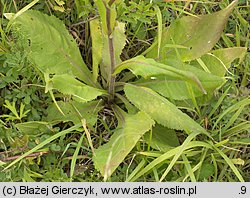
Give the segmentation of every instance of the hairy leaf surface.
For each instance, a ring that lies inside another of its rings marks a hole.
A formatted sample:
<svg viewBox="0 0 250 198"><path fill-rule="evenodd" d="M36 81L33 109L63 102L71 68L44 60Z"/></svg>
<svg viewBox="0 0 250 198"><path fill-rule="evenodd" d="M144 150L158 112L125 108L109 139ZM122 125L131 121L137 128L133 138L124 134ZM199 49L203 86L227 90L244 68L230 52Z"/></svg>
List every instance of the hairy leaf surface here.
<svg viewBox="0 0 250 198"><path fill-rule="evenodd" d="M27 11L15 19L15 33L21 37L25 37L29 42L30 48L29 57L35 64L43 73L56 74L62 74L66 73L77 77L82 80L86 83L90 85L94 86L91 77L91 73L83 61L80 52L74 39L69 33L66 28L62 21L61 21L54 16L49 16L40 12L31 10Z"/></svg>
<svg viewBox="0 0 250 198"><path fill-rule="evenodd" d="M181 111L173 104L152 90L148 88L136 86L130 84L126 84L124 89L127 97L138 109L147 113L156 121L160 124L171 129L185 130L188 133L193 132L197 132L206 133L205 129L203 128L186 114Z"/></svg>
<svg viewBox="0 0 250 198"><path fill-rule="evenodd" d="M133 148L139 140L143 134L149 130L154 125L154 121L144 112L140 112L134 115L126 114L124 120L123 127L121 128L115 129L114 133L108 143L104 145L99 147L95 152L94 160L95 166L101 173L104 177L109 177L113 172L129 153Z"/></svg>

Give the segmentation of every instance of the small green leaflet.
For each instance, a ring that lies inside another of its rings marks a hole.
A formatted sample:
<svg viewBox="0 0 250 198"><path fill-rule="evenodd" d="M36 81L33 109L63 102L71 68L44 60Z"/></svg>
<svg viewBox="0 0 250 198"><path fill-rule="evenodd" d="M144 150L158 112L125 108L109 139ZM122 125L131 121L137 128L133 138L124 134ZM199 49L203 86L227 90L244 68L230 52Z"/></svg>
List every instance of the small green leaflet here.
<svg viewBox="0 0 250 198"><path fill-rule="evenodd" d="M85 102L93 100L98 96L99 96L106 93L106 91L104 90L102 90L86 85L76 79L70 75L66 74L61 74L63 75L54 75L51 79L50 77L49 82L45 82L50 85L49 87L53 89L57 89L59 91L64 94L72 95L74 99L75 100L79 102Z"/></svg>

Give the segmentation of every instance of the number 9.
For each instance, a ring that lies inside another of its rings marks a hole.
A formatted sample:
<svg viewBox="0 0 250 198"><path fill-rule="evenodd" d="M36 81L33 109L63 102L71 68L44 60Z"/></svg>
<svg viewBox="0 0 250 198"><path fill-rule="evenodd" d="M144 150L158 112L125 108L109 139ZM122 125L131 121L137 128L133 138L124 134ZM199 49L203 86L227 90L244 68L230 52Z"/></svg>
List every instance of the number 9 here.
<svg viewBox="0 0 250 198"><path fill-rule="evenodd" d="M241 194L246 194L246 186L241 186Z"/></svg>

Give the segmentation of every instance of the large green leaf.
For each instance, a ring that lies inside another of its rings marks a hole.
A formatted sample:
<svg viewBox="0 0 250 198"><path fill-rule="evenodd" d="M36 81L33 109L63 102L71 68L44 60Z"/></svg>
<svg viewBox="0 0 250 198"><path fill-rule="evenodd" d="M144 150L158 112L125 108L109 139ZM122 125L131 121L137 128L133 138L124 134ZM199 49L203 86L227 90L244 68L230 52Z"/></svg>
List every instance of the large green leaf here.
<svg viewBox="0 0 250 198"><path fill-rule="evenodd" d="M139 140L143 134L149 130L154 125L154 121L144 112L140 112L134 115L125 114L124 120L123 127L115 130L114 133L108 143L104 145L99 147L96 151L93 159L96 167L101 173L105 177L109 177L113 172L129 153L133 148Z"/></svg>
<svg viewBox="0 0 250 198"><path fill-rule="evenodd" d="M116 67L114 74L116 74L120 72L125 69L130 69L135 75L139 75L145 78L150 79L148 78L155 79L158 75L166 76L166 78L171 77L171 79L176 80L184 80L188 82L190 82L194 84L204 93L206 93L200 81L196 76L196 75L191 72L187 70L189 68L178 69L174 67L159 63L152 59L146 58L142 56L138 56L136 57L125 61Z"/></svg>
<svg viewBox="0 0 250 198"><path fill-rule="evenodd" d="M69 33L66 28L62 21L61 21L54 16L49 16L38 11L29 10L24 13L16 18L14 23L15 31L14 31L18 38L25 39L30 46L29 57L35 64L43 73L54 74L62 74L66 73L77 77L86 83L90 85L94 86L94 83L92 82L91 73L83 61L80 52L74 39Z"/></svg>
<svg viewBox="0 0 250 198"><path fill-rule="evenodd" d="M243 47L232 47L234 48L229 48L214 50L204 55L200 58L202 62L202 64L204 64L206 69L213 74L219 76L224 76L231 64L235 59L244 57L245 53L246 53L247 49ZM191 65L193 65L199 68L203 68L204 69L200 63L196 60L195 60L191 62Z"/></svg>
<svg viewBox="0 0 250 198"><path fill-rule="evenodd" d="M49 84L49 89L56 89L62 93L65 94L72 95L74 100L81 102L85 102L90 101L96 98L96 97L106 93L106 91L95 88L87 85L79 81L72 76L71 76L67 74L62 74L60 75L54 75L53 77L48 80L47 84Z"/></svg>
<svg viewBox="0 0 250 198"><path fill-rule="evenodd" d="M228 7L218 12L210 14L199 16L189 16L183 17L177 20L171 24L169 28L164 29L162 36L161 46L159 60L160 62L164 62L164 60L174 56L179 56L182 61L186 61L193 60L200 57L212 49L219 39L230 14L237 3L237 0L231 3ZM148 57L157 58L158 52L157 45L148 53Z"/></svg>
<svg viewBox="0 0 250 198"><path fill-rule="evenodd" d="M151 136L151 132L147 132L144 136L144 138L151 147L158 150L165 152L169 151L171 149L180 145L179 142L178 138L174 129L169 129L158 124L156 124L154 128L153 126L152 133L152 138Z"/></svg>
<svg viewBox="0 0 250 198"><path fill-rule="evenodd" d="M160 76L156 76L152 79L139 79L141 80L135 82L135 84L146 87L150 88L155 91L166 97L176 100L192 99L192 95L193 93L195 97L199 97L204 95L204 91L203 93L200 88L196 86L192 83L188 84L191 86L188 86L187 81L181 79L177 79L170 76L164 75L158 75ZM174 64L177 69L181 68L185 68L188 72L193 73L199 80L203 88L205 89L206 93L211 93L217 88L221 86L225 81L225 79L209 73L195 67L183 63L181 62L175 61L173 62L169 62L169 65L173 66ZM190 88L192 89L192 93L191 95Z"/></svg>
<svg viewBox="0 0 250 198"><path fill-rule="evenodd" d="M171 129L185 130L187 133L194 132L206 133L206 130L203 128L186 114L181 111L173 104L155 92L148 88L136 86L130 84L126 84L124 89L127 97L138 109L147 113L156 121L160 124Z"/></svg>
<svg viewBox="0 0 250 198"><path fill-rule="evenodd" d="M75 101L71 101L67 102L59 101L57 103L59 107L64 114L64 115L59 111L55 104L50 105L46 111L47 117L44 118L44 120L52 124L56 124L60 122L67 122L71 121L75 124L81 123L81 119L85 119L87 123L88 124L92 126L96 123L97 119L97 115L99 111L103 108L103 102L101 101L93 101L85 103L79 103Z"/></svg>

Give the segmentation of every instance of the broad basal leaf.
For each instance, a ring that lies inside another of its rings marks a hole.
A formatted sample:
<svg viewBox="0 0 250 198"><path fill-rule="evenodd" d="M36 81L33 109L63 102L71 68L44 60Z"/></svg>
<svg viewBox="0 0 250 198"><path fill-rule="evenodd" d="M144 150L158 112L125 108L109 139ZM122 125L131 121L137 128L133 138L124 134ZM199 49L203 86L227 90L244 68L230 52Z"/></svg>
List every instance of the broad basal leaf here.
<svg viewBox="0 0 250 198"><path fill-rule="evenodd" d="M204 55L200 58L202 62L203 63L200 63L196 60L192 61L191 64L199 68L203 68L204 69L201 64L204 64L204 67L210 72L215 75L220 76L224 76L231 64L235 59L244 57L245 53L246 53L247 49L243 47L232 47L234 48L229 48L214 50Z"/></svg>
<svg viewBox="0 0 250 198"><path fill-rule="evenodd" d="M59 107L64 114L64 115L60 112L54 103L50 105L46 111L47 117L44 118L44 120L52 124L56 124L60 122L67 122L71 121L75 124L81 123L81 119L85 119L87 123L91 126L92 126L96 123L97 119L97 115L99 111L103 108L103 102L101 101L93 101L85 103L81 103L74 101L65 102L61 101L58 101L57 103Z"/></svg>
<svg viewBox="0 0 250 198"><path fill-rule="evenodd" d="M139 81L135 82L135 84L146 87L150 88L155 91L166 97L171 99L178 100L190 99L193 97L192 96L189 89L191 89L187 85L187 81L181 79L177 79L172 77L161 75L159 75L152 79L140 79ZM175 65L175 67L180 68L182 67L180 66L176 66L181 64L182 64L185 69L189 72L193 73L199 80L202 86L206 91L206 93L213 93L214 90L222 85L225 81L225 79L204 71L195 67L188 65L183 64L185 63L174 62L169 64L174 65ZM196 98L204 95L204 93L196 86L192 83L188 84L191 86L192 92Z"/></svg>
<svg viewBox="0 0 250 198"><path fill-rule="evenodd" d="M120 72L125 69L128 69L132 71L135 75L139 75L145 78L148 78L155 79L155 77L160 75L162 76L171 77L171 79L178 80L184 80L188 82L195 84L203 93L207 93L206 92L202 86L202 85L198 78L193 73L188 71L186 68L182 70L183 69L177 69L174 67L159 63L152 59L146 58L142 56L138 56L136 57L123 62L119 65L117 67L115 70L114 74L116 74Z"/></svg>
<svg viewBox="0 0 250 198"><path fill-rule="evenodd" d="M93 159L96 167L101 173L105 177L109 177L113 172L129 153L133 148L139 140L143 134L149 130L154 124L154 122L146 113L140 112L138 114L132 115L127 114L124 119L123 127L115 130L114 133L108 143L100 147L95 151L95 155Z"/></svg>
<svg viewBox="0 0 250 198"><path fill-rule="evenodd" d="M15 20L15 31L14 31L18 38L25 38L27 42L29 42L30 47L29 51L29 57L35 64L43 73L54 74L62 74L66 73L77 77L86 83L93 86L95 85L92 81L91 74L87 67L83 61L79 50L73 37L70 35L62 21L61 21L54 16L49 16L40 12L30 10L17 17Z"/></svg>
<svg viewBox="0 0 250 198"><path fill-rule="evenodd" d="M206 133L205 129L203 128L186 114L181 111L173 104L155 92L148 88L136 86L130 84L126 84L124 89L127 97L136 107L142 111L146 112L148 114L156 121L160 124L171 129L185 130L187 133L194 132Z"/></svg>
<svg viewBox="0 0 250 198"><path fill-rule="evenodd" d="M156 125L152 130L152 138L151 136L151 132L147 132L144 136L144 138L151 147L158 150L165 152L166 152L175 147L179 146L179 141L177 136L175 130L171 129L169 129L158 124L156 124Z"/></svg>
<svg viewBox="0 0 250 198"><path fill-rule="evenodd" d="M80 102L85 102L90 101L96 98L96 97L106 93L106 91L102 90L86 85L81 82L77 80L73 77L67 74L63 74L61 75L55 75L47 82L45 83L49 84L50 89L56 89L62 93L65 94L72 95L74 100L76 100Z"/></svg>
<svg viewBox="0 0 250 198"><path fill-rule="evenodd" d="M219 39L230 14L237 3L237 0L231 3L228 7L221 11L210 14L199 16L186 16L179 19L172 23L169 28L164 29L162 34L162 38L159 61L162 62L170 57L176 56L180 56L182 61L186 61L193 60L200 57L212 49ZM148 57L157 58L158 48L157 50L157 45L148 53ZM178 51L178 54L175 52Z"/></svg>

